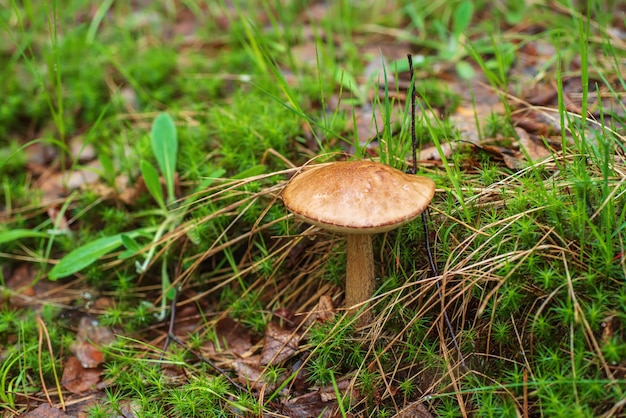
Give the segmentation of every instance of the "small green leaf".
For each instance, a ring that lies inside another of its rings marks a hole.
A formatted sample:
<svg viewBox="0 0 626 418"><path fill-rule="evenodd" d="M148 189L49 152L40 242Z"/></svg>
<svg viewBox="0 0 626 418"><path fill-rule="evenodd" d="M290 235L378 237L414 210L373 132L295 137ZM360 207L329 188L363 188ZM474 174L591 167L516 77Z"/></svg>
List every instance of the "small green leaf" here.
<svg viewBox="0 0 626 418"><path fill-rule="evenodd" d="M63 257L58 264L53 267L49 274L49 280L55 280L65 277L77 272L90 265L105 255L122 245L122 235L126 235L131 238L141 235L154 232L154 227L139 229L124 233L100 238L75 249Z"/></svg>
<svg viewBox="0 0 626 418"><path fill-rule="evenodd" d="M344 70L337 68L334 75L335 82L339 83L342 87L347 89L362 103L366 101L364 95L360 89L356 79L353 75L349 73Z"/></svg>
<svg viewBox="0 0 626 418"><path fill-rule="evenodd" d="M475 74L475 71L473 67L468 62L464 61L458 61L455 66L456 71L459 76L463 79L468 80L473 78Z"/></svg>
<svg viewBox="0 0 626 418"><path fill-rule="evenodd" d="M457 37L466 30L471 22L473 14L473 2L468 0L469 1L464 1L455 9L453 17L453 33L455 37Z"/></svg>
<svg viewBox="0 0 626 418"><path fill-rule="evenodd" d="M120 260L124 260L132 257L136 255L136 251L126 249L126 250L121 251L117 258Z"/></svg>
<svg viewBox="0 0 626 418"><path fill-rule="evenodd" d="M102 168L102 176L109 184L113 184L115 177L115 169L113 161L109 156L103 153L99 153L98 159Z"/></svg>
<svg viewBox="0 0 626 418"><path fill-rule="evenodd" d="M151 135L151 141L152 149L158 164L159 168L165 179L169 203L175 200L174 185L178 147L177 131L173 120L169 114L165 113L160 113L152 124Z"/></svg>
<svg viewBox="0 0 626 418"><path fill-rule="evenodd" d="M142 248L136 240L132 237L124 233L121 234L121 239L122 243L126 249L133 252L137 252L141 250Z"/></svg>
<svg viewBox="0 0 626 418"><path fill-rule="evenodd" d="M210 186L216 179L220 178L224 175L225 171L224 169L216 169L203 179L199 187L199 189L204 189Z"/></svg>
<svg viewBox="0 0 626 418"><path fill-rule="evenodd" d="M167 300L173 300L176 296L176 290L175 286L171 286L171 282L169 278L169 274L167 270L167 265L163 262L161 274L162 272L162 290Z"/></svg>
<svg viewBox="0 0 626 418"><path fill-rule="evenodd" d="M141 172L145 183L148 190L161 208L165 209L165 205L164 200L163 193L160 182L158 173L155 167L146 160L141 160L140 165Z"/></svg>
<svg viewBox="0 0 626 418"><path fill-rule="evenodd" d="M29 238L40 237L44 238L49 236L48 234L43 232L26 229L15 229L6 231L0 233L0 244L1 244L25 238Z"/></svg>
<svg viewBox="0 0 626 418"><path fill-rule="evenodd" d="M140 251L144 248L131 236L125 233L121 233L121 239L122 243L126 249L119 254L118 259L127 259L136 255Z"/></svg>
<svg viewBox="0 0 626 418"><path fill-rule="evenodd" d="M70 275L77 272L90 265L108 253L118 248L122 243L121 233L113 236L102 237L75 249L62 258L57 265L53 267L48 276L50 280L56 280Z"/></svg>
<svg viewBox="0 0 626 418"><path fill-rule="evenodd" d="M255 165L233 176L233 179L242 179L252 177L263 174L267 168L263 165Z"/></svg>
<svg viewBox="0 0 626 418"><path fill-rule="evenodd" d="M174 300L174 299L176 296L176 289L172 287L173 288L169 288L169 289L166 293L166 295L165 295L168 301Z"/></svg>

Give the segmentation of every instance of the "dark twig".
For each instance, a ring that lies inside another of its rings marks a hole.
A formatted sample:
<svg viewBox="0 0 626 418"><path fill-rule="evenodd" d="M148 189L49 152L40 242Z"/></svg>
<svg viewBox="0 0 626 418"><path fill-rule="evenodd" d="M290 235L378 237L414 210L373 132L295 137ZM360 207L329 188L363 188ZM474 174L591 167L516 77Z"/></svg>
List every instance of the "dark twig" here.
<svg viewBox="0 0 626 418"><path fill-rule="evenodd" d="M408 64L409 62L411 97L411 129L412 151L413 164L412 168L407 170L408 173L417 174L417 141L415 128L416 114L415 108L416 98L416 94L414 80L414 68L411 54L407 54ZM427 217L427 213L425 210L422 214L422 218L425 238L426 248L431 269L434 276L438 276L438 270L435 263L430 244ZM464 357L461 351L453 328L445 309L443 311L444 319L451 335L453 343L459 355L459 358L462 366L465 367ZM438 295L443 300L440 283L437 280L436 284Z"/></svg>
<svg viewBox="0 0 626 418"><path fill-rule="evenodd" d="M428 219L427 214L427 210L422 213L422 218L425 237L426 248L430 266L434 276L439 276L438 270L434 261L434 258L430 244L429 233L427 223ZM454 330L447 314L445 308L443 311L444 319L449 330L452 338L453 343L459 355L460 362L463 367L466 367L464 357L462 353L455 334ZM441 291L441 287L439 281L436 281L436 285L438 294L441 299L443 299L443 295Z"/></svg>
<svg viewBox="0 0 626 418"><path fill-rule="evenodd" d="M208 365L217 372L222 375L236 388L243 392L248 392L248 390L239 384L230 377L227 372L208 359L203 356L199 353L191 349L181 340L174 334L174 328L177 298L179 293L178 289L175 289L175 294L171 304L169 325L166 339L163 348L163 355L170 344L170 340L175 342L185 349L200 361Z"/></svg>
<svg viewBox="0 0 626 418"><path fill-rule="evenodd" d="M412 58L411 54L407 55L409 65L410 77L411 99L411 122L410 129L411 127L412 150L412 154L413 162L412 167L411 174L415 174L417 171L417 141L415 129L416 110L415 109L416 100L416 96L414 80L414 70Z"/></svg>
<svg viewBox="0 0 626 418"><path fill-rule="evenodd" d="M168 328L167 336L164 343L162 351L165 353L174 334L174 327L176 312L176 305L179 293L178 288L174 288L174 296L171 303L170 310L170 318Z"/></svg>

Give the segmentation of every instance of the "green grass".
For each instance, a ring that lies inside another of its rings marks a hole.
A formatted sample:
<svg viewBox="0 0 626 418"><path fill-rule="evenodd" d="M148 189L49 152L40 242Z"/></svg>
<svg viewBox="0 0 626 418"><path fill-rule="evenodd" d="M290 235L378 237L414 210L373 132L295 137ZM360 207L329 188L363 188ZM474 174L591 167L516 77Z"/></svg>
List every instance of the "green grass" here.
<svg viewBox="0 0 626 418"><path fill-rule="evenodd" d="M193 1L152 4L139 10L117 2L9 2L0 8L0 181L0 406L11 416L28 411L49 392L55 405L64 401L55 391L76 334L77 318L88 313L119 334L116 344L106 348L103 378L108 384L86 410L91 417L131 413L140 416L251 416L281 412L281 402L323 388L342 400L332 404L341 415L390 416L417 402L439 416L617 416L624 413L626 350L625 184L624 71L626 48L607 28L616 27L619 2L590 1L577 9L567 2L392 2L373 1L366 7L340 0L320 14L309 2L213 2ZM435 147L439 160L421 160L417 171L436 180L438 190L427 223L438 275L430 271L421 220L374 239L378 284L373 306L376 322L360 330L341 310L327 321L297 322L326 294L340 308L346 264L342 239L301 224L284 210L279 194L287 180L302 164L338 160L350 153L405 169L411 160L406 55L414 54L418 106L416 134L421 148ZM218 323L226 315L241 324L253 347L248 355L259 354L270 322L303 335L296 356L260 369L266 391L237 376L232 363L238 359ZM519 130L527 117L544 125L537 138L552 146L549 157L531 162ZM370 155L354 132L365 110L383 116ZM57 181L60 192L43 193L54 173L71 173L83 169L97 173L96 182L78 187ZM177 300L178 321L195 324L179 335L185 347L173 342L163 351L172 300ZM482 143L470 145L452 116L463 112L482 124L475 134ZM12 281L26 264L36 296L22 300ZM388 55L379 81L362 75L369 64L381 62L372 46ZM554 101L529 106L528 87L543 92L554 89ZM465 363L460 359L441 310L446 309ZM303 62L298 46L315 48L315 62ZM72 147L95 150L95 160L82 161ZM499 98L502 110L484 114L484 104ZM188 38L178 19L197 26ZM51 345L40 339L42 322L50 336Z"/></svg>

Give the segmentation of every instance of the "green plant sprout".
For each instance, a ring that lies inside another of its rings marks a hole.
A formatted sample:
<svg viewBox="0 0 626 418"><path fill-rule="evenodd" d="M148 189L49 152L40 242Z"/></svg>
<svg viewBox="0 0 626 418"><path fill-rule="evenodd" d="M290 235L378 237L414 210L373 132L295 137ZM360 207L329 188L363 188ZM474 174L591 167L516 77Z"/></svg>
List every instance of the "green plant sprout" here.
<svg viewBox="0 0 626 418"><path fill-rule="evenodd" d="M175 210L174 204L176 200L175 190L176 164L178 149L178 141L175 123L168 113L160 113L153 122L151 132L151 144L153 153L158 165L159 171L145 159L140 161L140 169L147 189L159 207L157 212L163 219L157 227L147 227L100 238L75 249L64 257L51 270L48 276L50 280L54 280L71 275L87 267L106 255L122 246L126 249L118 256L121 260L143 252L145 248L135 239L139 237L151 236L151 240L142 262L136 260L135 264L138 274L144 274L153 261L161 240L166 232L171 232L180 224L185 212ZM175 291L171 286L168 265L168 253L166 249L161 259L162 298L158 319L162 321L165 317L168 302L174 297ZM26 231L17 231L5 238L15 239L29 235ZM160 181L159 172L163 177L166 185L167 197L164 196Z"/></svg>

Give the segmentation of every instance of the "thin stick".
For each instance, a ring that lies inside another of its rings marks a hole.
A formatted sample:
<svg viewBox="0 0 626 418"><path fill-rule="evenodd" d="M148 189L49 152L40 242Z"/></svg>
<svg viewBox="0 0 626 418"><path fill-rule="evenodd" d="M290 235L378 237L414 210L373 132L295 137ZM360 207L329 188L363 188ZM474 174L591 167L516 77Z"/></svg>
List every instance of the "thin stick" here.
<svg viewBox="0 0 626 418"><path fill-rule="evenodd" d="M227 372L208 359L203 356L199 353L191 349L181 340L174 334L174 327L176 312L176 305L179 292L178 288L175 288L176 291L171 304L171 309L170 318L167 335L163 348L162 356L165 354L166 350L169 345L170 341L174 341L185 349L199 360L210 366L212 368L217 372L222 375L235 387L243 392L249 391L239 384L230 377Z"/></svg>
<svg viewBox="0 0 626 418"><path fill-rule="evenodd" d="M162 351L162 356L164 355L167 349L172 338L170 337L174 336L174 326L176 314L176 304L178 299L179 291L178 287L174 287L174 295L171 303L170 310L170 318L168 328L167 336L164 343Z"/></svg>
<svg viewBox="0 0 626 418"><path fill-rule="evenodd" d="M411 129L412 151L413 165L412 169L407 170L408 173L417 174L417 141L415 129L416 117L415 105L416 101L416 95L414 81L414 68L411 54L407 54L410 75L411 101ZM438 270L435 263L430 244L428 227L427 222L427 211L423 211L422 216L427 253L431 269L435 277L438 276ZM455 333L445 309L443 311L444 319L449 330L455 347L459 355L459 358L462 366L465 367L464 357L460 349ZM437 280L436 285L438 294L441 300L443 300L440 283Z"/></svg>
<svg viewBox="0 0 626 418"><path fill-rule="evenodd" d="M413 161L411 174L415 174L417 171L417 141L415 129L416 109L415 111L416 95L414 81L414 70L412 56L411 54L407 54L408 61L409 65L410 78L411 98L411 124L412 154Z"/></svg>
<svg viewBox="0 0 626 418"><path fill-rule="evenodd" d="M427 210L422 213L422 218L425 237L426 248L430 266L434 276L439 276L438 270L435 263L430 244L428 228L427 223ZM453 343L459 355L460 362L463 367L466 367L464 357L462 353L456 337L455 333L448 316L446 310L443 310L444 319L449 330L452 338ZM443 301L443 295L441 291L441 287L438 280L436 283L437 291L439 296Z"/></svg>

